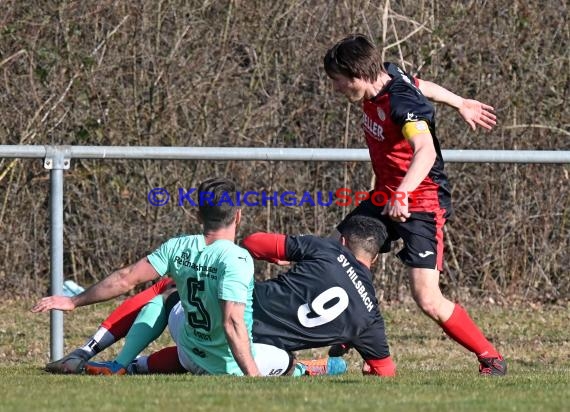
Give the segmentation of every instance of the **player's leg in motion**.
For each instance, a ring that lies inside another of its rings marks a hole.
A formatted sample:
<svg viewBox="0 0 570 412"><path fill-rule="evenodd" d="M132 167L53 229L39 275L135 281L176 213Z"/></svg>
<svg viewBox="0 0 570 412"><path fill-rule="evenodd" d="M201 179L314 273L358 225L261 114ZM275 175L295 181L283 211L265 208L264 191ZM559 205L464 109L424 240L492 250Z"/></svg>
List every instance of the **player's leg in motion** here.
<svg viewBox="0 0 570 412"><path fill-rule="evenodd" d="M439 271L434 269L409 268L409 278L412 295L421 310L440 325L447 335L476 355L480 363L480 374L485 375L505 375L507 370L505 361L498 351L487 339L471 318L463 307L450 301L443 296L439 287Z"/></svg>
<svg viewBox="0 0 570 412"><path fill-rule="evenodd" d="M139 353L160 336L168 324L168 315L174 303L179 301L176 289L170 288L165 291L151 300L142 308L125 337L125 342L123 347L116 358L112 361L96 362L89 362L85 364L85 369L88 374L95 375L104 375L123 374L127 373L127 369L135 359Z"/></svg>
<svg viewBox="0 0 570 412"><path fill-rule="evenodd" d="M77 348L67 355L60 359L46 365L46 371L53 373L67 373L74 374L83 372L84 366L87 361L111 345L125 336L133 324L143 306L156 296L160 294L170 287L174 283L168 278L164 278L152 286L126 300L113 311L101 324L93 336L91 336L82 347Z"/></svg>

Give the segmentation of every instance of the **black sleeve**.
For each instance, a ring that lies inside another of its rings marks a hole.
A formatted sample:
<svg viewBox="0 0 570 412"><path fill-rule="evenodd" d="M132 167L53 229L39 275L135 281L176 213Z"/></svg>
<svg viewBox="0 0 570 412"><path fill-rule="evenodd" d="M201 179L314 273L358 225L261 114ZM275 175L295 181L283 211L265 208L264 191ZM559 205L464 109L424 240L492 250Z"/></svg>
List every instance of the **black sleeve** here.
<svg viewBox="0 0 570 412"><path fill-rule="evenodd" d="M390 355L389 348L385 332L384 322L383 318L380 317L357 338L351 342L352 346L357 350L364 360L377 359L382 359Z"/></svg>
<svg viewBox="0 0 570 412"><path fill-rule="evenodd" d="M326 248L324 244L327 240L311 235L301 235L299 236L287 236L286 243L286 255L288 260L291 261L298 262L305 259L309 259L319 254L319 252Z"/></svg>
<svg viewBox="0 0 570 412"><path fill-rule="evenodd" d="M415 85L414 79L394 64L390 64L388 68L389 74L393 77L394 81L390 89L390 105L392 109L391 116L395 123L402 126L407 122L413 121L424 120L428 122L432 122L434 117L434 107Z"/></svg>

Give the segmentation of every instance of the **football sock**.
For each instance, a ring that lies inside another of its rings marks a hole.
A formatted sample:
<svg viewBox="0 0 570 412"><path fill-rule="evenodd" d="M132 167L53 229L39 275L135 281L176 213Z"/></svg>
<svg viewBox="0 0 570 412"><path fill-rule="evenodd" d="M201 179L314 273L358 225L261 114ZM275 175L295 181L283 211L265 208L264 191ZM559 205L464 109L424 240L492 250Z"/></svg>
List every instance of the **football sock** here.
<svg viewBox="0 0 570 412"><path fill-rule="evenodd" d="M95 334L85 343L85 345L75 350L73 353L82 357L87 360L88 360L106 348L113 344L116 340L113 334L103 327L99 327Z"/></svg>
<svg viewBox="0 0 570 412"><path fill-rule="evenodd" d="M363 374L369 374L387 377L392 377L396 375L396 366L391 357L389 356L382 359L374 359L365 361L369 368L365 369L363 367Z"/></svg>
<svg viewBox="0 0 570 412"><path fill-rule="evenodd" d="M294 377L298 377L303 376L306 374L306 367L303 365L299 363L298 362L295 366L292 376Z"/></svg>
<svg viewBox="0 0 570 412"><path fill-rule="evenodd" d="M127 370L129 374L147 374L149 373L148 362L148 356L138 356L128 367Z"/></svg>
<svg viewBox="0 0 570 412"><path fill-rule="evenodd" d="M102 322L101 326L105 328L113 334L117 340L125 337L143 306L147 304L152 299L162 292L157 287L153 286L144 290L130 298L127 299L120 305Z"/></svg>
<svg viewBox="0 0 570 412"><path fill-rule="evenodd" d="M499 353L494 347L486 338L470 317L463 307L456 303L450 319L440 324L446 334L470 351L474 353L479 357L498 357Z"/></svg>
<svg viewBox="0 0 570 412"><path fill-rule="evenodd" d="M171 346L163 349L150 355L146 361L147 367L147 371L150 373L181 373L186 371L179 361L177 347L175 346Z"/></svg>
<svg viewBox="0 0 570 412"><path fill-rule="evenodd" d="M143 307L130 329L125 338L125 343L121 351L115 360L122 365L129 365L135 359L137 355L153 341L158 338L165 328L168 322L164 307L163 297L160 295L154 298Z"/></svg>

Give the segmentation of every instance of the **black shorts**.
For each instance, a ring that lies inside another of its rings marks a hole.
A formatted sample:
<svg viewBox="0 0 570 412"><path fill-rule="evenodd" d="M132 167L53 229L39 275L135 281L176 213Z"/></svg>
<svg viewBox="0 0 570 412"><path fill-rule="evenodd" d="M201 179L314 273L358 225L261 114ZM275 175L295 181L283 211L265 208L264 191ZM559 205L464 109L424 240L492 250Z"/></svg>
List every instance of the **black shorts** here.
<svg viewBox="0 0 570 412"><path fill-rule="evenodd" d="M404 243L404 248L398 252L397 256L409 267L434 269L443 270L443 227L446 221L446 210L442 209L432 212L411 212L411 216L404 222L397 222L382 214L383 206L374 205L370 199L366 199L347 215L337 228L341 234L344 223L352 216L361 215L379 219L387 227L388 238L379 253L386 253L390 251L392 242L401 238Z"/></svg>

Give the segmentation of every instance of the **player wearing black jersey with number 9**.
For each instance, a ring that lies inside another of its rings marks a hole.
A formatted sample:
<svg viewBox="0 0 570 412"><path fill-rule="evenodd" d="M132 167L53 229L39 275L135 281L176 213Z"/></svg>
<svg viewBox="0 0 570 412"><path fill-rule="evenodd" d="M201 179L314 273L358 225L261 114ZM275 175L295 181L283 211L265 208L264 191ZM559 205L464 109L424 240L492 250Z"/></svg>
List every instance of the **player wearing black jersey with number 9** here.
<svg viewBox="0 0 570 412"><path fill-rule="evenodd" d="M390 354L385 332L384 321L379 310L370 267L377 259L380 247L387 238L385 226L373 218L356 216L345 223L340 241L312 236L287 236L280 234L256 233L247 237L242 244L254 258L277 263L284 261L294 262L293 267L275 278L255 283L253 309L254 316L253 341L292 351L346 343L357 350L366 363L365 370L370 374L382 376L394 376L396 368Z"/></svg>

